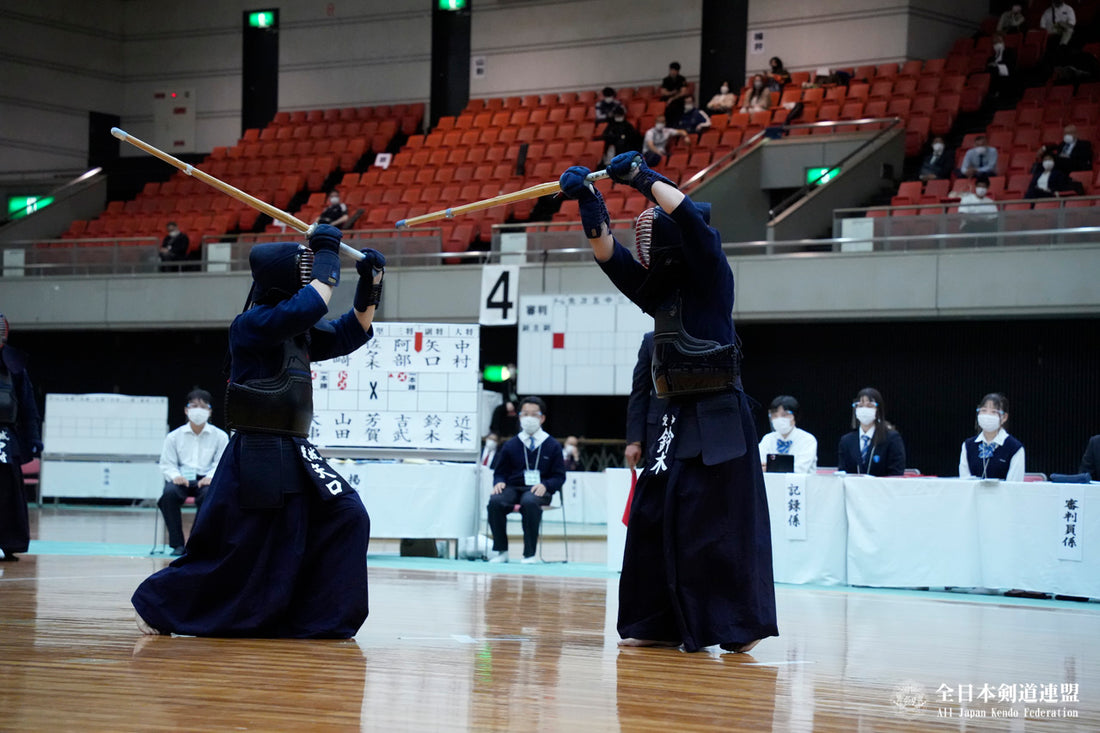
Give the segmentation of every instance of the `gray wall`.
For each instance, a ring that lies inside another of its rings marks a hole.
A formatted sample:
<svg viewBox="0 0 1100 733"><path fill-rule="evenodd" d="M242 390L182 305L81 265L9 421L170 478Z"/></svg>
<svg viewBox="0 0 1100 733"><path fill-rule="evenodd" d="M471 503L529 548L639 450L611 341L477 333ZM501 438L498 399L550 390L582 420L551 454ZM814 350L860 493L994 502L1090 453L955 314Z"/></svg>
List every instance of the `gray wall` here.
<svg viewBox="0 0 1100 733"><path fill-rule="evenodd" d="M1100 271L1100 244L1047 247L1022 247L972 251L731 257L738 289L734 314L741 320L883 319L888 318L1100 314L1100 291L1095 286L1095 273ZM0 303L9 319L23 329L113 328L161 330L166 328L225 327L240 310L249 282L246 273L99 278L0 278ZM477 321L480 296L480 267L443 267L396 269L388 271L380 319L390 321ZM589 262L548 266L545 273L537 264L521 267L520 293L611 293L613 287L600 270ZM346 270L344 285L338 289L330 310L340 312L351 306L353 271ZM997 283L997 288L977 288L975 283ZM201 286L202 297L195 297L195 285Z"/></svg>

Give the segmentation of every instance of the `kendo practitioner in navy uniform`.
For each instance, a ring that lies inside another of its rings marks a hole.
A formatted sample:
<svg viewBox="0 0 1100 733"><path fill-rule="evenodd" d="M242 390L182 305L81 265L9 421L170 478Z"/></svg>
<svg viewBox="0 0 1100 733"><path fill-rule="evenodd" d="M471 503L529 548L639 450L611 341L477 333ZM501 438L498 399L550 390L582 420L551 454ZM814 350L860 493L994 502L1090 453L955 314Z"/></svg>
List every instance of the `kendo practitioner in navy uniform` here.
<svg viewBox="0 0 1100 733"><path fill-rule="evenodd" d="M651 372L654 333L650 331L643 335L632 377L632 385L627 407L626 438L627 445L624 455L627 466L633 469L643 457L651 455L652 446L660 432L659 425L667 405L655 392Z"/></svg>
<svg viewBox="0 0 1100 733"><path fill-rule="evenodd" d="M9 325L6 317L0 314L0 541L1 561L17 561L16 554L28 551L30 537L27 504L21 465L42 453L41 422L30 378L26 370L26 354L8 344Z"/></svg>
<svg viewBox="0 0 1100 733"><path fill-rule="evenodd" d="M629 518L620 585L618 627L622 646L681 646L689 652L719 643L724 650L746 652L767 636L777 636L769 518L763 475L755 449L757 439L748 397L743 392L740 377L740 352L732 318L734 283L718 232L709 226L710 205L694 203L663 176L648 168L637 152L617 155L607 167L613 181L633 186L660 207L644 211L636 222L636 242L640 263L610 234L608 213L598 190L584 181L589 169L571 167L559 179L564 194L578 200L582 222L596 259L615 286L654 319L654 346L651 371L656 393L669 403L661 419L661 431L637 484Z"/></svg>
<svg viewBox="0 0 1100 733"><path fill-rule="evenodd" d="M372 337L372 319L380 299L385 260L379 252L367 249L356 267L360 275L352 310L334 320L324 320L340 271L338 248L342 232L329 225L315 225L307 247L294 243L266 243L253 246L249 258L254 281L245 310L229 326L230 377L226 395L226 420L232 434L182 556L141 584L132 598L142 632L234 637L349 638L355 634L368 614L366 553L369 539L369 517L358 494L331 468L307 440L312 420L311 359L323 360L351 353Z"/></svg>

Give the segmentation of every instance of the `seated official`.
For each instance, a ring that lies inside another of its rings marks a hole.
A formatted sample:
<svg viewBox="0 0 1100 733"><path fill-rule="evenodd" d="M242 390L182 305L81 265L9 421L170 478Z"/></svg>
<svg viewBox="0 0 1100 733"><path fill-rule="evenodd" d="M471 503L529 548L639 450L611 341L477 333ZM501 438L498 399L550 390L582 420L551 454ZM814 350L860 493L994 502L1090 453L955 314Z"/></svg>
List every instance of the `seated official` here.
<svg viewBox="0 0 1100 733"><path fill-rule="evenodd" d="M159 464L166 483L158 505L164 518L173 555L182 555L184 551L181 508L188 496L195 496L196 507L201 507L215 470L228 443L228 434L208 422L212 412L210 392L197 388L188 394L185 412L188 422L168 434L165 439Z"/></svg>
<svg viewBox="0 0 1100 733"><path fill-rule="evenodd" d="M817 466L817 439L811 434L797 427L796 422L799 404L793 396L781 395L774 398L769 407L769 415L773 431L763 436L759 444L760 462L765 469L768 454L794 455L794 473L804 474L813 473Z"/></svg>
<svg viewBox="0 0 1100 733"><path fill-rule="evenodd" d="M838 448L838 471L875 476L899 476L904 475L906 461L905 446L899 433L886 421L884 401L880 393L875 388L863 388L852 403L852 427L857 429L842 436Z"/></svg>
<svg viewBox="0 0 1100 733"><path fill-rule="evenodd" d="M565 480L565 471L562 446L542 429L546 416L546 405L539 397L526 397L520 403L519 418L521 433L507 441L500 449L494 471L494 484L487 508L489 525L493 536L493 550L497 553L489 562L508 562L508 542L506 518L517 504L520 508L524 539L523 563L537 563L535 553L543 505L548 505L554 492L560 490Z"/></svg>
<svg viewBox="0 0 1100 733"><path fill-rule="evenodd" d="M1008 434L1003 427L1008 419L1008 402L1006 397L998 392L985 395L977 409L977 426L980 431L978 435L963 442L960 455L959 478L995 479L1022 482L1025 474L1025 455L1023 446L1019 440Z"/></svg>
<svg viewBox="0 0 1100 733"><path fill-rule="evenodd" d="M1083 455L1079 469L1079 473L1088 473L1092 481L1100 481L1100 435L1095 435L1090 438Z"/></svg>

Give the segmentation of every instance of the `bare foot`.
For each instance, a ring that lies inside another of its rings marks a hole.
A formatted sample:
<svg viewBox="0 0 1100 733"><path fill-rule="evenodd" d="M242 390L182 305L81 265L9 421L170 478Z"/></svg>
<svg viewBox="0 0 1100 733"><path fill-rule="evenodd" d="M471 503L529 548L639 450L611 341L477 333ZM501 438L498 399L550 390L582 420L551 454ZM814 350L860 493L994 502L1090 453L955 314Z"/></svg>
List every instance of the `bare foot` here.
<svg viewBox="0 0 1100 733"><path fill-rule="evenodd" d="M142 634L149 635L160 635L163 633L149 625L139 614L135 614L135 619L137 627Z"/></svg>
<svg viewBox="0 0 1100 733"><path fill-rule="evenodd" d="M743 645L722 643L720 646L724 651L736 653L747 653L752 649L764 639L758 639Z"/></svg>
<svg viewBox="0 0 1100 733"><path fill-rule="evenodd" d="M646 647L673 648L681 646L681 642L670 641L650 640L630 638L626 638L618 640L618 646L623 647Z"/></svg>

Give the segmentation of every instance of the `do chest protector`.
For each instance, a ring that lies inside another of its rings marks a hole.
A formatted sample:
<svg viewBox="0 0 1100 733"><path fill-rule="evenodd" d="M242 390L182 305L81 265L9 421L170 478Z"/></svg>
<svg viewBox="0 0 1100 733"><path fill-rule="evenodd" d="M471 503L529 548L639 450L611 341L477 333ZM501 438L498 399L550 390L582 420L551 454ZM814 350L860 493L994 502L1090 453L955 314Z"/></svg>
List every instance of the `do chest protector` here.
<svg viewBox="0 0 1100 733"><path fill-rule="evenodd" d="M5 368L0 365L0 424L15 424L18 414L18 400L15 393L14 380L12 374Z"/></svg>
<svg viewBox="0 0 1100 733"><path fill-rule="evenodd" d="M281 370L277 376L265 379L256 379L241 383L229 382L226 394L226 414L228 427L234 430L300 437L308 437L313 413L312 384L309 366L309 358L304 339L295 339L284 342Z"/></svg>
<svg viewBox="0 0 1100 733"><path fill-rule="evenodd" d="M737 387L740 374L741 352L736 344L723 345L714 341L693 337L685 331L681 315L682 307L681 298L677 295L658 308L655 314L654 348L651 366L651 375L657 395L663 398L715 393L732 391Z"/></svg>

